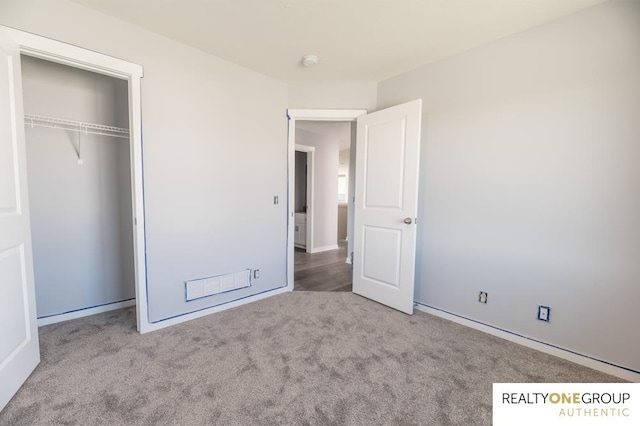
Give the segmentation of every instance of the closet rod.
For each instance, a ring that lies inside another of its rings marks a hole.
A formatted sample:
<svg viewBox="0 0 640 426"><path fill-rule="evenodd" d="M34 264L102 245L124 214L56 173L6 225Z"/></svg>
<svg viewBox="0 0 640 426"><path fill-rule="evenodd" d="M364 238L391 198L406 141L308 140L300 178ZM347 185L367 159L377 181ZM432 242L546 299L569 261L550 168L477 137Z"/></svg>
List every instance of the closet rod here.
<svg viewBox="0 0 640 426"><path fill-rule="evenodd" d="M26 125L59 129L72 131L80 133L102 135L129 139L129 131L128 129L98 124L81 122L31 114L25 114L24 119Z"/></svg>

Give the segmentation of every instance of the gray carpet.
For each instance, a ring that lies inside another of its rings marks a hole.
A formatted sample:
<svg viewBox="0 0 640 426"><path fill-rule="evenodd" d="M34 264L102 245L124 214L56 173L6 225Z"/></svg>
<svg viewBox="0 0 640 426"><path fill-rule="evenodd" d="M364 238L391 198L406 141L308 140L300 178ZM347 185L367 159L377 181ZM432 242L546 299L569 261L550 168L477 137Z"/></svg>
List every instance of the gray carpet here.
<svg viewBox="0 0 640 426"><path fill-rule="evenodd" d="M82 425L161 424L192 425L209 424L232 425L334 425L355 424L490 425L492 382L612 382L621 380L424 313L408 316L349 293L291 292L146 335L135 332L135 311L131 308L40 328L42 363L0 415L0 425Z"/></svg>

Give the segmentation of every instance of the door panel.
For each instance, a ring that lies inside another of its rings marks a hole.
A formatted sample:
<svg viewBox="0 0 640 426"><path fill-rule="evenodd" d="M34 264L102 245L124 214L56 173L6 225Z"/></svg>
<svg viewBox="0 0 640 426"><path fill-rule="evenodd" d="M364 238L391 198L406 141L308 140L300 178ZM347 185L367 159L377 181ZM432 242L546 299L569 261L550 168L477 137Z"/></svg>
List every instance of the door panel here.
<svg viewBox="0 0 640 426"><path fill-rule="evenodd" d="M362 247L363 257L362 263L363 277L379 284L390 286L395 288L399 288L400 272L401 246L402 234L400 230L383 228L370 226L364 226Z"/></svg>
<svg viewBox="0 0 640 426"><path fill-rule="evenodd" d="M28 302L26 279L23 272L25 267L24 263L23 246L8 249L0 253L0 283L6 283L6 287L3 290L3 296L0 302L0 322L3 324L12 324L12 327L8 327L3 333L2 339L0 339L0 359L6 359L24 342L28 340L30 331L27 326L29 322L25 315L24 307Z"/></svg>
<svg viewBox="0 0 640 426"><path fill-rule="evenodd" d="M374 207L402 209L404 169L404 155L406 139L404 133L406 125L405 120L369 124L366 129L363 165L366 171L364 198L365 209ZM379 172L384 169L384 173Z"/></svg>
<svg viewBox="0 0 640 426"><path fill-rule="evenodd" d="M0 143L0 214L6 215L18 213L18 195L16 189L16 178L17 170L14 166L16 150L15 139L12 133L14 125L12 116L15 112L11 106L6 104L13 96L12 92L10 71L11 63L6 63L7 58L5 52L0 51L0 55L5 59L0 74L2 81L0 85L0 99L5 103L0 111L0 133L3 143Z"/></svg>
<svg viewBox="0 0 640 426"><path fill-rule="evenodd" d="M353 292L409 314L413 313L416 231L417 199L421 113L421 100L417 100L359 117L357 122L356 155L355 224L353 282Z"/></svg>
<svg viewBox="0 0 640 426"><path fill-rule="evenodd" d="M20 68L20 57L18 49L0 27L0 410L4 407L37 365L40 359L36 315L35 295L26 175L26 162Z"/></svg>

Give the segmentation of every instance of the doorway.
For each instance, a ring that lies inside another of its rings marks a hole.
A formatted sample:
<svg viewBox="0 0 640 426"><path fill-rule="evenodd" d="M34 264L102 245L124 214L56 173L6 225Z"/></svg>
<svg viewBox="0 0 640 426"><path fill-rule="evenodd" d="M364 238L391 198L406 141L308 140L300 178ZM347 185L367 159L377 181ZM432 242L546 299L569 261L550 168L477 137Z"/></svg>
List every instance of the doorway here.
<svg viewBox="0 0 640 426"><path fill-rule="evenodd" d="M352 285L351 255L353 240L353 197L355 161L355 121L358 116L365 114L367 110L289 110L290 169L294 172L289 181L291 215L290 226L293 237L289 239L289 282L292 290L313 291L351 291ZM304 234L305 240L301 242L301 234ZM299 197L306 197L303 202ZM307 191L301 189L302 184Z"/></svg>
<svg viewBox="0 0 640 426"><path fill-rule="evenodd" d="M347 230L348 250L353 267L353 292L408 314L413 314L413 305L417 234L416 230L418 198L419 157L421 136L422 101L418 99L367 114L364 110L289 110L288 146L289 150L288 171L295 170L296 121L304 120L317 121L356 121L356 125L351 126L352 140L358 140L352 146L352 173L355 178L352 183L354 197L349 199L350 212ZM289 202L288 265L288 290L294 290L294 269L293 218L294 180L290 174L288 197Z"/></svg>
<svg viewBox="0 0 640 426"><path fill-rule="evenodd" d="M296 125L295 190L294 202L295 206L294 222L295 230L294 279L294 290L313 291L351 291L352 277L351 265L347 262L347 228L348 206L347 199L351 137L351 122L326 122L298 121Z"/></svg>

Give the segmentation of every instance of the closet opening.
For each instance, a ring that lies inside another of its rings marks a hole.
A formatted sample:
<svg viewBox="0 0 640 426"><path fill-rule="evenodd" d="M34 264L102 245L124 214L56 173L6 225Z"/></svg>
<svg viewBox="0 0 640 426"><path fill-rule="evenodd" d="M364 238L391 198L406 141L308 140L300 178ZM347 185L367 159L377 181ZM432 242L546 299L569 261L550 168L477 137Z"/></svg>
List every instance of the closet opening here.
<svg viewBox="0 0 640 426"><path fill-rule="evenodd" d="M21 58L28 188L34 267L37 318L39 326L135 305L136 293L136 272L131 147L128 81L22 54Z"/></svg>

